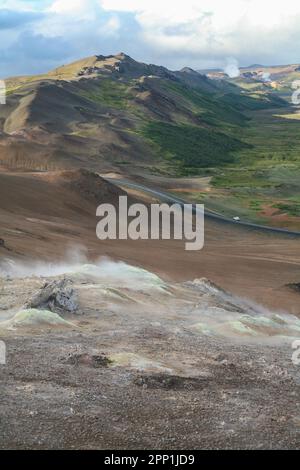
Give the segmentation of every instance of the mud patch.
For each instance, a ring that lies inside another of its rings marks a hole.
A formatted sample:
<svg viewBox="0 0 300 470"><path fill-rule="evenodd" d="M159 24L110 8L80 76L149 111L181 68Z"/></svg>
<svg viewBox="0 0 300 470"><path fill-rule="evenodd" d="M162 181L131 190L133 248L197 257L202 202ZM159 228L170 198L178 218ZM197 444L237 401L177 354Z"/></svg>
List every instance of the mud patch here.
<svg viewBox="0 0 300 470"><path fill-rule="evenodd" d="M174 375L160 374L153 374L151 375L143 375L138 377L134 379L134 385L140 386L144 388L155 389L178 390L185 390L189 391L196 390L201 390L206 386L208 378L204 377L186 377Z"/></svg>

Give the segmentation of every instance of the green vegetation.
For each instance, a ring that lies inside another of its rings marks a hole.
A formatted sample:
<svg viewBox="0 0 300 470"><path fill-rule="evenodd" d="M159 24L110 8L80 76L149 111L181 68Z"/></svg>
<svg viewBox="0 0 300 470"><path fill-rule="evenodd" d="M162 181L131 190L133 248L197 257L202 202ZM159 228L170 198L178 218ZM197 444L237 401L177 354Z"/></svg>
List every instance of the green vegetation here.
<svg viewBox="0 0 300 470"><path fill-rule="evenodd" d="M230 125L243 126L247 121L247 117L226 102L223 94L214 94L203 91L199 89L193 89L179 83L174 83L169 81L163 84L163 88L168 92L173 92L179 100L183 100L183 103L198 116L200 120L209 124L221 126L226 126ZM239 93L236 99L241 100Z"/></svg>
<svg viewBox="0 0 300 470"><path fill-rule="evenodd" d="M176 125L157 121L153 121L144 126L142 130L143 136L150 140L157 145L158 145L164 157L176 164L181 170L181 174L189 174L193 172L195 168L219 166L235 160L232 152L247 147L242 142L224 134L206 128L202 128L190 125Z"/></svg>
<svg viewBox="0 0 300 470"><path fill-rule="evenodd" d="M20 87L16 87L14 88L7 88L6 91L6 96L9 96L15 93Z"/></svg>
<svg viewBox="0 0 300 470"><path fill-rule="evenodd" d="M278 209L274 214L285 214L292 217L300 217L300 131L299 122L278 117L276 109L255 111L250 114L252 118L248 126L242 129L238 135L244 142L252 143L253 146L237 151L235 161L226 165L221 169L215 169L212 181L213 188L210 198L213 202L214 194L219 194L225 211L231 207L236 207L237 212L242 207L248 210L243 214L250 220L273 222L263 214L263 208ZM300 229L300 220L298 225L294 223L293 228ZM206 203L210 206L210 199ZM289 226L287 221L284 226Z"/></svg>
<svg viewBox="0 0 300 470"><path fill-rule="evenodd" d="M273 205L274 208L277 208L282 212L286 213L291 216L296 217L300 217L300 198L299 201L290 201L292 200L282 203L278 203Z"/></svg>
<svg viewBox="0 0 300 470"><path fill-rule="evenodd" d="M104 80L98 81L94 84L88 83L88 88L80 93L80 95L92 101L111 107L119 109L126 109L128 105L128 101L133 98L133 97L128 90L128 86L122 83L108 79L102 79Z"/></svg>
<svg viewBox="0 0 300 470"><path fill-rule="evenodd" d="M177 175L201 175L201 168L206 167L213 177L211 191L200 199L204 199L207 207L229 216L236 214L247 220L272 224L272 217L281 214L285 216L282 220L282 226L300 229L300 222L289 222L288 217L300 217L300 130L299 116L292 114L288 103L283 101L279 95L269 93L261 90L254 93L250 90L239 93L225 93L207 96L200 92L183 88L179 83L167 85L187 102L193 102L192 106L193 112L199 116L199 122L208 126L191 135L184 126L171 130L160 123L149 125L145 134L160 146L161 150L178 164ZM232 148L230 144L233 137L238 144ZM190 196L195 202L199 195ZM202 158L202 150L208 158ZM278 218L273 225L278 225ZM182 148L179 141L183 142Z"/></svg>
<svg viewBox="0 0 300 470"><path fill-rule="evenodd" d="M252 111L265 109L268 108L281 107L285 107L286 103L279 97L275 95L268 93L256 92L258 93L245 93L242 95L234 93L229 93L223 96L223 102L230 106L242 111L252 110Z"/></svg>
<svg viewBox="0 0 300 470"><path fill-rule="evenodd" d="M269 93L258 93L254 95L245 94L238 91L232 92L222 88L214 93L209 93L200 89L188 87L181 83L168 81L164 81L161 87L175 99L177 103L193 112L194 116L198 119L199 124L168 123L159 121L151 121L142 127L142 135L157 146L157 151L176 166L177 175L198 174L201 168L227 168L230 164L239 169L252 164L247 161L246 165L243 157L256 154L256 140L261 150L262 136L257 136L258 133L263 133L265 129L255 122L256 116L266 113L266 115L276 106L282 109L288 105L282 99ZM219 172L216 170L214 184L219 187L226 186L226 178L228 178L228 186L233 186L235 177L244 179L245 184L248 175L228 175L226 170L223 178L219 176ZM260 186L264 185L263 178L256 177L256 181ZM250 186L255 185L252 174ZM261 120L265 121L265 114ZM240 181L234 183L239 186ZM274 127L274 122L270 125Z"/></svg>
<svg viewBox="0 0 300 470"><path fill-rule="evenodd" d="M251 209L255 211L261 211L262 209L262 201L260 200L250 200L249 203L250 210Z"/></svg>

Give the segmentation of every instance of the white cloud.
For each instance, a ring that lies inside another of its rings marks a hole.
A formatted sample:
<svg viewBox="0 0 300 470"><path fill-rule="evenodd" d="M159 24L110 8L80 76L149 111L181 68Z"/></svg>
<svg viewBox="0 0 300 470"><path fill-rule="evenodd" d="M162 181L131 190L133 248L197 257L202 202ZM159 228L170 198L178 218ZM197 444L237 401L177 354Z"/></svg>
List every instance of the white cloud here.
<svg viewBox="0 0 300 470"><path fill-rule="evenodd" d="M108 54L123 50L138 60L160 64L176 69L186 65L196 68L217 67L227 67L226 58L232 57L242 66L251 63L284 63L300 61L300 1L288 0L281 2L265 2L259 0L185 0L181 2L174 0L0 0L0 9L9 9L19 15L23 11L41 13L41 18L36 21L0 32L0 52L6 56L5 50L10 49L11 58L6 60L9 67L9 59L13 68L17 62L23 68L27 61L24 47L24 60L21 65L20 60L13 56L13 44L19 44L18 38L23 31L33 36L40 35L49 39L61 38L74 47L74 54L81 56L97 53ZM30 69L23 71L29 73Z"/></svg>
<svg viewBox="0 0 300 470"><path fill-rule="evenodd" d="M128 11L136 13L141 13L149 18L153 16L164 18L168 17L172 22L175 18L180 21L193 20L195 14L201 14L205 12L212 12L214 16L216 25L223 28L230 27L241 19L250 21L257 25L272 25L280 23L284 17L292 16L300 11L300 4L294 0L285 0L285 2L272 2L271 6L269 2L263 2L259 0L186 0L182 2L174 2L174 0L98 0L102 7L107 10L124 11Z"/></svg>
<svg viewBox="0 0 300 470"><path fill-rule="evenodd" d="M120 28L120 21L118 17L116 16L112 16L107 22L105 25L105 28L104 28L108 35L109 34L114 34L118 32Z"/></svg>
<svg viewBox="0 0 300 470"><path fill-rule="evenodd" d="M55 0L53 4L50 6L49 11L60 14L63 13L68 13L73 12L78 14L86 10L89 2L85 0Z"/></svg>
<svg viewBox="0 0 300 470"><path fill-rule="evenodd" d="M295 55L300 43L299 21L300 17L300 3L293 0L286 0L282 2L264 2L260 0L187 0L175 3L174 0L99 0L102 7L109 11L127 11L132 13L141 27L144 41L150 46L163 54L174 53L184 54L188 57L198 55L199 61L216 60L229 56L233 56L240 60L246 59L256 53L258 57L273 60L274 55L280 53L284 56L284 50L287 57Z"/></svg>

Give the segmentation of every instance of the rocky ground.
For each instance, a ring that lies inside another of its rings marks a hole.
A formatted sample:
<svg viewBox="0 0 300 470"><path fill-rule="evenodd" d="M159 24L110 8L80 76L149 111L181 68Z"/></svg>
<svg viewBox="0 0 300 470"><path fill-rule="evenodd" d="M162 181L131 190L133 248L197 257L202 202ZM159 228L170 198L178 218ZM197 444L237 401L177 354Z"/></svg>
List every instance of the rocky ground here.
<svg viewBox="0 0 300 470"><path fill-rule="evenodd" d="M35 277L18 277L16 270L0 280L0 339L5 341L7 348L7 365L0 366L1 382L0 421L0 449L72 449L120 449L285 448L298 448L300 443L299 366L293 365L291 344L300 334L300 321L293 315L271 312L232 296L205 279L180 283L166 282L151 273L125 264L104 260L95 265L57 266L38 266Z"/></svg>

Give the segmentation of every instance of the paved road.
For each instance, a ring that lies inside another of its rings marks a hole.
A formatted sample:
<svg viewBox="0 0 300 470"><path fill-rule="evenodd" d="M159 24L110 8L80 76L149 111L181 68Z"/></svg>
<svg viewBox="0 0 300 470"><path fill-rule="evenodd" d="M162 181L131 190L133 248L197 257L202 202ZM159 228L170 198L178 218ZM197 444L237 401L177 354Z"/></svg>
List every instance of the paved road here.
<svg viewBox="0 0 300 470"><path fill-rule="evenodd" d="M266 226L253 223L249 222L240 221L238 222L207 209L205 209L205 217L225 223L245 227L250 229L254 229L262 231L292 236L296 237L300 237L300 232L284 229ZM157 189L149 188L141 184L136 183L121 179L121 180L116 179L112 178L105 178L115 184L120 186L138 190L155 196L164 201L172 203L177 203L181 205L189 203L189 202L179 198L169 193Z"/></svg>

